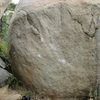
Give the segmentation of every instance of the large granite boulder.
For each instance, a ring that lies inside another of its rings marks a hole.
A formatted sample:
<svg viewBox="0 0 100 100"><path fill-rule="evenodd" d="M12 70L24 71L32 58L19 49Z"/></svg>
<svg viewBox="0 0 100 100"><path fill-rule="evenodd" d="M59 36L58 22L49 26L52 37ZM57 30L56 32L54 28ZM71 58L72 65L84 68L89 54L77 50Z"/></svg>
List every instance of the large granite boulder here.
<svg viewBox="0 0 100 100"><path fill-rule="evenodd" d="M7 6L11 1L12 0L0 0L0 18L1 18Z"/></svg>
<svg viewBox="0 0 100 100"><path fill-rule="evenodd" d="M98 46L99 46L100 42L96 47L96 36L98 37L99 36L95 34L100 32L98 30L100 26L99 24L100 22L100 4L99 6L100 1L98 0L43 0L21 0L19 4L16 9L16 12L13 17L11 23L9 33L10 33L9 37L10 43L10 53L12 61L12 66L13 70L18 77L32 90L35 90L38 94L42 95L56 98L56 97L60 98L67 97L73 97L88 96L89 92L96 86L97 78L97 68L98 70L97 63L97 58L96 54L99 53L100 52ZM98 48L98 52L97 52L96 48L97 48ZM97 41L100 40L100 39L97 39Z"/></svg>

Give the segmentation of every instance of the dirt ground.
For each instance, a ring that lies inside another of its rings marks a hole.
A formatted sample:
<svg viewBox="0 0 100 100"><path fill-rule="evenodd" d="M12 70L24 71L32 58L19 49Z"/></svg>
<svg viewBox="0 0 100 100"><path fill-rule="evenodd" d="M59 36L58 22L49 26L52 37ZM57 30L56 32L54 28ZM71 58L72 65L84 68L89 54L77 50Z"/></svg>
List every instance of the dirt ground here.
<svg viewBox="0 0 100 100"><path fill-rule="evenodd" d="M22 99L22 94L21 94L21 91L18 90L13 90L8 88L8 86L4 86L3 88L0 88L0 100L21 100ZM33 97L31 96L31 100L52 100L48 98L48 99L47 98L39 98L38 96L35 96ZM89 100L93 100L93 99L89 99ZM24 92L22 91L22 92ZM32 94L31 94L32 95Z"/></svg>
<svg viewBox="0 0 100 100"><path fill-rule="evenodd" d="M8 86L4 86L6 87L0 88L0 100L21 100L22 96L16 91L14 90L8 89Z"/></svg>

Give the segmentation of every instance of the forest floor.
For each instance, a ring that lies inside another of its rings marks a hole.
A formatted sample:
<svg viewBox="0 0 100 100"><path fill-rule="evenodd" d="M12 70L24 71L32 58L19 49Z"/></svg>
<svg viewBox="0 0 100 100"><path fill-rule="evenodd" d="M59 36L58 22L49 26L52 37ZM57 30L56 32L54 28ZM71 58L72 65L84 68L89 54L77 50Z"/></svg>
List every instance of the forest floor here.
<svg viewBox="0 0 100 100"><path fill-rule="evenodd" d="M0 100L21 100L21 96L22 97L20 93L17 92L19 91L9 89L8 86L4 86L3 88L0 88Z"/></svg>
<svg viewBox="0 0 100 100"><path fill-rule="evenodd" d="M0 89L0 100L22 100L22 96L30 95L31 99L32 100L33 100L32 97L32 93L23 89L14 89L8 88L7 84L6 86L5 86L1 88Z"/></svg>
<svg viewBox="0 0 100 100"><path fill-rule="evenodd" d="M31 91L30 93L29 92L25 90L25 91L21 89L19 90L19 89L10 89L10 88L8 88L8 86L4 86L4 87L0 88L0 100L22 100L22 97L24 94L30 95L31 98L31 100L35 100L35 99L33 99ZM93 99L89 99L89 100L93 100ZM28 94L27 93L28 93ZM26 100L26 99L25 99ZM36 100L37 100L37 99Z"/></svg>

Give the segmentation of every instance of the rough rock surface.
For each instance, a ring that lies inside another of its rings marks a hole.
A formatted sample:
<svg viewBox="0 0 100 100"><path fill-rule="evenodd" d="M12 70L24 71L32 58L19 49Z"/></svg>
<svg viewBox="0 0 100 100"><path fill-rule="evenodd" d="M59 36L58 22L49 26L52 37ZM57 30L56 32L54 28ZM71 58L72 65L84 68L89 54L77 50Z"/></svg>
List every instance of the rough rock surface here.
<svg viewBox="0 0 100 100"><path fill-rule="evenodd" d="M12 76L10 73L5 70L1 68L0 69L0 87L3 86L8 79L9 78Z"/></svg>
<svg viewBox="0 0 100 100"><path fill-rule="evenodd" d="M1 18L7 6L11 1L12 0L0 0L0 18Z"/></svg>
<svg viewBox="0 0 100 100"><path fill-rule="evenodd" d="M6 68L6 65L4 61L0 58L0 67L2 68Z"/></svg>
<svg viewBox="0 0 100 100"><path fill-rule="evenodd" d="M33 89L38 93L41 95L47 95L53 97L73 97L84 96L88 95L89 91L95 87L97 80L97 70L96 47L96 34L100 26L99 24L100 22L100 1L98 0L42 0L21 0L12 19L10 29L9 31L10 35L9 34L10 42L10 52L12 60L12 64L15 74L23 80L25 84L33 90ZM98 46L100 45L99 43Z"/></svg>

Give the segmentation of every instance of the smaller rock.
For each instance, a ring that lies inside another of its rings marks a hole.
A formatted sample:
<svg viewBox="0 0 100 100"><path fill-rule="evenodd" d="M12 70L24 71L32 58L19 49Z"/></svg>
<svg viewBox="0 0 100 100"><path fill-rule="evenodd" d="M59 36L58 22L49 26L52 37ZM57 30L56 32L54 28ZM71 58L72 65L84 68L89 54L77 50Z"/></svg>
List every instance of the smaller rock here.
<svg viewBox="0 0 100 100"><path fill-rule="evenodd" d="M0 87L2 87L8 79L9 78L13 75L11 74L7 71L1 68L0 69Z"/></svg>
<svg viewBox="0 0 100 100"><path fill-rule="evenodd" d="M2 59L0 57L0 67L5 68L6 68L6 65Z"/></svg>

